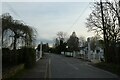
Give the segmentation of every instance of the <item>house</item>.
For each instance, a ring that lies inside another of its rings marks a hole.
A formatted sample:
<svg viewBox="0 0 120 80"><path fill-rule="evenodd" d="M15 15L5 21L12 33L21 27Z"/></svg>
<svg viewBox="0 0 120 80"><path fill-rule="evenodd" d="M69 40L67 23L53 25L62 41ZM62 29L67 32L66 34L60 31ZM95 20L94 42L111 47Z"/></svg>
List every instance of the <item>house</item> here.
<svg viewBox="0 0 120 80"><path fill-rule="evenodd" d="M100 45L98 44L100 44L99 41L94 39L94 37L91 37L87 38L87 46L84 47L83 45L80 50L81 58L83 58L83 59L95 62L99 62L104 61L104 51Z"/></svg>

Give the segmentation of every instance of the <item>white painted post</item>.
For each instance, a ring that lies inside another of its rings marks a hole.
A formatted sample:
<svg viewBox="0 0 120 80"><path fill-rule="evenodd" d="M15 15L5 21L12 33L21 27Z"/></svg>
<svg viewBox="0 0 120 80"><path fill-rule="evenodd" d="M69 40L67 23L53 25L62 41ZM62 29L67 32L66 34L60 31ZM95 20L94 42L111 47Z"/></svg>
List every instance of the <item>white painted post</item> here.
<svg viewBox="0 0 120 80"><path fill-rule="evenodd" d="M96 48L93 55L93 59L96 59Z"/></svg>
<svg viewBox="0 0 120 80"><path fill-rule="evenodd" d="M38 53L37 49L36 52L36 62L38 58L37 53L38 55Z"/></svg>
<svg viewBox="0 0 120 80"><path fill-rule="evenodd" d="M101 62L101 52L98 53L99 57L99 61Z"/></svg>
<svg viewBox="0 0 120 80"><path fill-rule="evenodd" d="M40 58L42 58L42 43L41 41L40 48Z"/></svg>
<svg viewBox="0 0 120 80"><path fill-rule="evenodd" d="M36 53L36 63L40 58L40 50L39 52L37 48Z"/></svg>
<svg viewBox="0 0 120 80"><path fill-rule="evenodd" d="M73 57L75 57L75 51L73 51Z"/></svg>
<svg viewBox="0 0 120 80"><path fill-rule="evenodd" d="M91 54L90 43L90 38L88 38L88 57L89 61L91 58Z"/></svg>

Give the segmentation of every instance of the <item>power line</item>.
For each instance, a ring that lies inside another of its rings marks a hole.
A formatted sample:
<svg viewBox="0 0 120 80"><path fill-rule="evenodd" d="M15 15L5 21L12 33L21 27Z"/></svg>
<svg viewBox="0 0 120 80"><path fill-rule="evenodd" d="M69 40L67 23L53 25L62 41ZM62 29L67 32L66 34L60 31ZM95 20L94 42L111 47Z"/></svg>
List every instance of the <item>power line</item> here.
<svg viewBox="0 0 120 80"><path fill-rule="evenodd" d="M72 25L70 28L69 26L69 30L68 28L67 32L73 27L74 27L74 26L78 21L80 18L84 13L87 9L89 5L89 3L82 12L75 21Z"/></svg>
<svg viewBox="0 0 120 80"><path fill-rule="evenodd" d="M9 4L6 2L7 5L10 11L18 17L20 17L20 15L14 10L16 9L12 9L14 8Z"/></svg>
<svg viewBox="0 0 120 80"><path fill-rule="evenodd" d="M10 11L19 18L19 19L22 23L27 24L26 22L21 19L21 17L17 12L11 5L6 2L7 6L8 6Z"/></svg>

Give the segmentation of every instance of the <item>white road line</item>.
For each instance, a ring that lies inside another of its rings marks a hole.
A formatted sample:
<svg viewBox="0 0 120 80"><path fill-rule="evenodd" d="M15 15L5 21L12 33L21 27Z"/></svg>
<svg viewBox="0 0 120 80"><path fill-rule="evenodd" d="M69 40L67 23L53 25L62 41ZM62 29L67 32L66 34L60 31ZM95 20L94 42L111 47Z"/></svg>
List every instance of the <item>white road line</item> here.
<svg viewBox="0 0 120 80"><path fill-rule="evenodd" d="M70 66L77 70L79 70L79 68L68 62L64 60L63 61L65 62Z"/></svg>
<svg viewBox="0 0 120 80"><path fill-rule="evenodd" d="M47 69L49 64L46 64L45 76L44 77L46 80L47 76Z"/></svg>
<svg viewBox="0 0 120 80"><path fill-rule="evenodd" d="M51 59L49 59L49 78L51 78L51 68L50 63L51 65Z"/></svg>
<svg viewBox="0 0 120 80"><path fill-rule="evenodd" d="M79 70L79 68L69 63L68 63L70 66L77 70Z"/></svg>

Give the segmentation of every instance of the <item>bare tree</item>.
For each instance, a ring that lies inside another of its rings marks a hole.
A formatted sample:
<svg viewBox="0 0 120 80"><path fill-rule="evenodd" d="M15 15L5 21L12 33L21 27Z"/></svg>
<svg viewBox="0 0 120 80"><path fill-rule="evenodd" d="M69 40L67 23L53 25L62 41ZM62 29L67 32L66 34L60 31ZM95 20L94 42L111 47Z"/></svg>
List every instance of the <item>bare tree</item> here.
<svg viewBox="0 0 120 80"><path fill-rule="evenodd" d="M84 47L82 46L84 46L86 41L84 36L80 36L79 38L79 42L80 46Z"/></svg>
<svg viewBox="0 0 120 80"><path fill-rule="evenodd" d="M116 44L120 38L120 24L119 26L120 20L119 22L120 18L119 15L120 13L118 11L119 7L118 9L118 1L113 0L115 1L113 2L108 2L107 0L104 2L102 2L102 6L101 6L100 2L95 2L93 6L93 10L92 12L87 19L86 25L89 30L90 31L94 31L99 34L102 35L104 34L104 41L105 49L105 53L106 57L105 55L107 61L109 62L112 60L108 57L111 57L109 53L109 49L107 49L111 46L113 46L114 49ZM112 55L114 54L115 57L115 55L113 52ZM100 13L103 12L102 14ZM102 8L102 11L101 9Z"/></svg>
<svg viewBox="0 0 120 80"><path fill-rule="evenodd" d="M59 31L57 34L57 38L60 40L66 41L67 37L67 33L65 32Z"/></svg>

